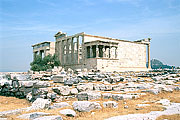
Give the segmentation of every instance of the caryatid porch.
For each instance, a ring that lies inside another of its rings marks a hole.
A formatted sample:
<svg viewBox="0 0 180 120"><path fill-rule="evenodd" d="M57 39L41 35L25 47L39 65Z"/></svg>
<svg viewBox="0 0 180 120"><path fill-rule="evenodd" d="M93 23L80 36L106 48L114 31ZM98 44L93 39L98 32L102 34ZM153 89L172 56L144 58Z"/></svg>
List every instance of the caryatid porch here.
<svg viewBox="0 0 180 120"><path fill-rule="evenodd" d="M109 42L97 40L97 41L86 42L85 45L86 56L87 60L89 58L102 58L117 59L118 57L118 43L116 42Z"/></svg>

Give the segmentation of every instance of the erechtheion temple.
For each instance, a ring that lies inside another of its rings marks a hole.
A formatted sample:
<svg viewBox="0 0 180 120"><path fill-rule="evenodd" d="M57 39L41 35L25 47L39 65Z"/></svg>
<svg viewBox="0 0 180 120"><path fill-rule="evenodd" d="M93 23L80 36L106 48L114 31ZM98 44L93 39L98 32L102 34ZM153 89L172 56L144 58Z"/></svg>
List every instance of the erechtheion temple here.
<svg viewBox="0 0 180 120"><path fill-rule="evenodd" d="M33 58L34 58L38 55L40 55L43 59L43 57L48 55L49 54L53 55L55 52L55 42L51 42L47 41L46 42L42 42L34 45L32 45L33 49Z"/></svg>
<svg viewBox="0 0 180 120"><path fill-rule="evenodd" d="M150 64L150 38L135 41L131 41L116 39L105 37L90 35L84 33L84 32L76 34L71 36L67 36L66 33L58 32L55 36L56 40L55 49L55 53L58 57L61 63L61 65L65 68L78 69L82 69L84 68L88 70L95 69L95 70L106 71L106 72L111 71L146 71L150 69L151 69ZM146 62L148 62L148 67L146 67Z"/></svg>

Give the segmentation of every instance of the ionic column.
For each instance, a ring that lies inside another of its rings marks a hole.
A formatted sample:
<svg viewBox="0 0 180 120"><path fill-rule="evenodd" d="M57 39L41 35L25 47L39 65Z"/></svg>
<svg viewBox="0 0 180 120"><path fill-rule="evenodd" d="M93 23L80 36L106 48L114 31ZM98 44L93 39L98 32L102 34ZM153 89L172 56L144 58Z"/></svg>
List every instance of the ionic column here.
<svg viewBox="0 0 180 120"><path fill-rule="evenodd" d="M148 44L148 69L151 69L151 65L150 58L150 44Z"/></svg>
<svg viewBox="0 0 180 120"><path fill-rule="evenodd" d="M61 62L63 66L64 64L64 41L62 41L61 46L62 51L61 56Z"/></svg>
<svg viewBox="0 0 180 120"><path fill-rule="evenodd" d="M117 58L117 47L115 47L115 58Z"/></svg>
<svg viewBox="0 0 180 120"><path fill-rule="evenodd" d="M113 57L111 55L111 45L109 48L109 58Z"/></svg>
<svg viewBox="0 0 180 120"><path fill-rule="evenodd" d="M92 51L92 46L90 46L90 58L94 57L93 56Z"/></svg>
<svg viewBox="0 0 180 120"><path fill-rule="evenodd" d="M70 40L66 39L66 64L69 64L69 56L68 58L69 52L69 42L68 41Z"/></svg>
<svg viewBox="0 0 180 120"><path fill-rule="evenodd" d="M106 53L106 58L109 58L109 48L107 48L105 49Z"/></svg>
<svg viewBox="0 0 180 120"><path fill-rule="evenodd" d="M62 53L62 41L59 41L59 43L57 47L58 47L59 52L57 53L59 53L58 57L61 62L63 60L61 59Z"/></svg>
<svg viewBox="0 0 180 120"><path fill-rule="evenodd" d="M79 35L77 38L77 64L79 64Z"/></svg>
<svg viewBox="0 0 180 120"><path fill-rule="evenodd" d="M86 48L84 44L84 35L82 35L82 45L81 43L82 47L81 45L82 49L82 56L83 64L85 64L86 60L87 56L86 58L87 55Z"/></svg>
<svg viewBox="0 0 180 120"><path fill-rule="evenodd" d="M96 47L96 58L99 58L99 49L97 44Z"/></svg>
<svg viewBox="0 0 180 120"><path fill-rule="evenodd" d="M74 62L74 50L73 37L71 39L71 64L75 63Z"/></svg>
<svg viewBox="0 0 180 120"><path fill-rule="evenodd" d="M103 53L103 58L106 57L105 51L106 53L105 48L104 44L102 49Z"/></svg>

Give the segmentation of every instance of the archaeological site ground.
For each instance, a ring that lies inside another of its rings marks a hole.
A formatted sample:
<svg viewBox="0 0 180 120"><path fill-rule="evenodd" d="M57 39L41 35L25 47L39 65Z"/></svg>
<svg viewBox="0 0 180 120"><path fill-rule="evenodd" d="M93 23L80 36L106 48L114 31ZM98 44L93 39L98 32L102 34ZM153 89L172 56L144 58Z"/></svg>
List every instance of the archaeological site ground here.
<svg viewBox="0 0 180 120"><path fill-rule="evenodd" d="M105 72L93 71L89 72L85 71L74 71L70 69L67 71L60 67L49 71L17 73L1 73L0 78L0 120L162 120L166 119L171 120L179 120L180 115L180 70L152 70L148 72Z"/></svg>

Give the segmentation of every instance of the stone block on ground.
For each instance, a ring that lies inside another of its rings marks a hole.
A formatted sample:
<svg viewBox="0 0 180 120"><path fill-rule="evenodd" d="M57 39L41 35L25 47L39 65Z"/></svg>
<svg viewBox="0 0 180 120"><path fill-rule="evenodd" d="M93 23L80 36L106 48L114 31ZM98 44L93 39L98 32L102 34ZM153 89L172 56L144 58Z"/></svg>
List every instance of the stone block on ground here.
<svg viewBox="0 0 180 120"><path fill-rule="evenodd" d="M135 99L139 97L139 95L135 95L125 94L112 94L112 97L113 99L118 101L118 100L131 99Z"/></svg>
<svg viewBox="0 0 180 120"><path fill-rule="evenodd" d="M92 91L93 89L93 84L89 83L87 84L79 84L77 85L77 89L79 92L86 91Z"/></svg>
<svg viewBox="0 0 180 120"><path fill-rule="evenodd" d="M67 86L62 86L58 87L53 87L52 90L58 94L61 95L65 95L63 96L68 95L70 94L70 88Z"/></svg>
<svg viewBox="0 0 180 120"><path fill-rule="evenodd" d="M50 82L46 81L36 81L38 82L34 83L33 87L37 88L41 88L50 87Z"/></svg>
<svg viewBox="0 0 180 120"><path fill-rule="evenodd" d="M59 103L55 103L50 107L53 109L57 108L61 108L70 106L69 103L65 102L61 102Z"/></svg>
<svg viewBox="0 0 180 120"><path fill-rule="evenodd" d="M102 108L99 103L86 101L77 101L73 103L73 107L75 111L76 110L80 112L89 112L96 109L101 109Z"/></svg>
<svg viewBox="0 0 180 120"><path fill-rule="evenodd" d="M43 116L50 115L50 113L38 112L35 112L31 113L23 114L17 117L17 118L21 119L25 119L32 120L39 117Z"/></svg>
<svg viewBox="0 0 180 120"><path fill-rule="evenodd" d="M73 95L77 95L78 94L78 90L76 88L72 88L70 91L71 94Z"/></svg>
<svg viewBox="0 0 180 120"><path fill-rule="evenodd" d="M63 110L58 111L61 113L59 114L61 114L72 117L75 117L76 116L76 112L73 110L69 109L65 109Z"/></svg>
<svg viewBox="0 0 180 120"><path fill-rule="evenodd" d="M60 116L43 116L45 117L40 117L33 120L62 120L64 119Z"/></svg>
<svg viewBox="0 0 180 120"><path fill-rule="evenodd" d="M150 104L138 104L135 106L142 107L150 106Z"/></svg>
<svg viewBox="0 0 180 120"><path fill-rule="evenodd" d="M110 101L106 102L103 102L103 107L106 108L117 108L118 107L118 103L114 101Z"/></svg>
<svg viewBox="0 0 180 120"><path fill-rule="evenodd" d="M0 112L0 117L12 115L18 114L27 109L28 108L21 108L19 109L12 110L4 111Z"/></svg>
<svg viewBox="0 0 180 120"><path fill-rule="evenodd" d="M91 100L100 99L101 98L101 94L99 92L95 92L92 91L88 92L81 92L77 94L77 98L79 101L86 100Z"/></svg>
<svg viewBox="0 0 180 120"><path fill-rule="evenodd" d="M64 74L60 75L54 75L52 78L54 83L64 83L64 82L67 78L68 77Z"/></svg>
<svg viewBox="0 0 180 120"><path fill-rule="evenodd" d="M172 103L167 99L162 99L158 101L155 103L160 103L161 105L166 106L170 105Z"/></svg>
<svg viewBox="0 0 180 120"><path fill-rule="evenodd" d="M103 93L102 96L103 99L108 99L112 98L112 93Z"/></svg>
<svg viewBox="0 0 180 120"><path fill-rule="evenodd" d="M158 89L151 89L149 90L146 91L152 94L155 94L156 95L160 93L160 90Z"/></svg>
<svg viewBox="0 0 180 120"><path fill-rule="evenodd" d="M40 109L48 109L50 107L51 101L50 99L37 98L32 104L32 106L30 108L35 110Z"/></svg>

